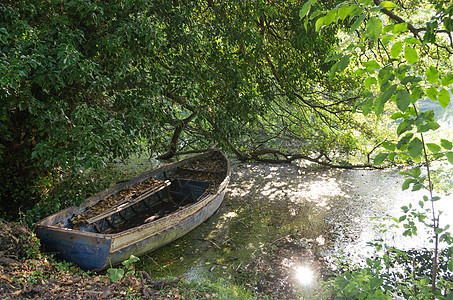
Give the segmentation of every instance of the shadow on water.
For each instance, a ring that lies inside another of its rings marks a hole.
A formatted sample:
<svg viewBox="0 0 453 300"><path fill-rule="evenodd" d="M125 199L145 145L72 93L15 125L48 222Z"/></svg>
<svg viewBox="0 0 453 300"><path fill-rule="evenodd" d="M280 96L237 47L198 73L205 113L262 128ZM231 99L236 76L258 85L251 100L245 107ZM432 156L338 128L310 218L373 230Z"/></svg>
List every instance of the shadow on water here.
<svg viewBox="0 0 453 300"><path fill-rule="evenodd" d="M387 171L371 170L334 170L305 168L294 165L271 165L233 162L232 179L223 203L218 212L200 226L182 238L143 257L137 267L159 277L174 277L185 276L189 280L200 280L208 279L214 281L221 277L233 284L245 285L259 296L265 295L273 299L292 299L309 294L318 294L320 287L315 283L326 276L332 256L341 252L349 254L353 260L358 261L371 253L365 244L376 236L375 225L379 224L378 220L370 221L371 216L400 216L400 206L415 198L417 203L422 194L401 191L402 177L394 170ZM401 243L401 231L387 231L385 238L389 244ZM408 239L403 243L409 248L426 246L422 239ZM446 207L447 217L453 215L451 207Z"/></svg>

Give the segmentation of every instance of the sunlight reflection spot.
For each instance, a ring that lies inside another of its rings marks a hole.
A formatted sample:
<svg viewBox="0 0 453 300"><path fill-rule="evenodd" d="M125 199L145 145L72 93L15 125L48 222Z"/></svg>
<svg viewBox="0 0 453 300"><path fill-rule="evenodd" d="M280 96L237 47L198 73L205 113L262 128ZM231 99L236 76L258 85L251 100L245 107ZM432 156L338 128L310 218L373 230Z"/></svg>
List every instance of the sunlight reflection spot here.
<svg viewBox="0 0 453 300"><path fill-rule="evenodd" d="M230 212L223 215L222 218L230 218L237 217L237 213L233 211L234 212Z"/></svg>
<svg viewBox="0 0 453 300"><path fill-rule="evenodd" d="M296 277L299 282L303 285L310 285L314 280L314 275L312 270L306 267L304 267L300 266L296 268Z"/></svg>

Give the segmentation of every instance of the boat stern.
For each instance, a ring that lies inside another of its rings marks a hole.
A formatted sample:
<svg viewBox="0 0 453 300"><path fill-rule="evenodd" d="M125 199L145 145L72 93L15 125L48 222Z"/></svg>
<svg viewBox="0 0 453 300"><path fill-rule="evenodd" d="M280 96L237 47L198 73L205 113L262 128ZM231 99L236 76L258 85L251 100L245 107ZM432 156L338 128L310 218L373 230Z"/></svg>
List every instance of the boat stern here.
<svg viewBox="0 0 453 300"><path fill-rule="evenodd" d="M109 266L109 256L111 245L111 239L108 237L100 235L90 235L83 232L62 228L53 228L50 226L39 226L35 226L35 232L38 238L40 239L43 250L49 253L53 253L59 258L69 262L73 262L77 265L86 270L101 270Z"/></svg>

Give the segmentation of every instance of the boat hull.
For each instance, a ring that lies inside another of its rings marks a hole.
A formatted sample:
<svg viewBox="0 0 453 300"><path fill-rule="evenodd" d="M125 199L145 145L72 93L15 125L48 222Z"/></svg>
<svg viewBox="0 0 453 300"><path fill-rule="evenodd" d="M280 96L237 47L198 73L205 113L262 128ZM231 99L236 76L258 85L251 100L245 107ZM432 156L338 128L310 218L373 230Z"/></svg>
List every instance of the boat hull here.
<svg viewBox="0 0 453 300"><path fill-rule="evenodd" d="M140 241L132 243L125 247L115 251L110 254L110 258L112 262L119 263L127 259L132 255L141 255L161 247L183 236L207 220L219 207L223 200L224 192L203 208L196 214L179 222L175 225L167 228Z"/></svg>
<svg viewBox="0 0 453 300"><path fill-rule="evenodd" d="M82 268L88 270L101 270L125 261L132 255L139 256L163 246L183 236L198 226L211 216L219 207L223 200L230 176L229 163L226 159L227 168L224 178L215 190L203 196L194 203L152 222L143 224L114 234L103 234L67 228L57 225L65 223L73 215L112 193L112 191L104 191L90 198L79 208L71 207L55 214L35 224L35 232L46 252L55 253L58 258L75 263ZM145 176L142 174L130 180L133 183L149 176L158 175L163 171L171 170L167 165L152 172L148 172ZM120 190L123 185L113 186L113 192ZM177 163L174 165L182 165Z"/></svg>

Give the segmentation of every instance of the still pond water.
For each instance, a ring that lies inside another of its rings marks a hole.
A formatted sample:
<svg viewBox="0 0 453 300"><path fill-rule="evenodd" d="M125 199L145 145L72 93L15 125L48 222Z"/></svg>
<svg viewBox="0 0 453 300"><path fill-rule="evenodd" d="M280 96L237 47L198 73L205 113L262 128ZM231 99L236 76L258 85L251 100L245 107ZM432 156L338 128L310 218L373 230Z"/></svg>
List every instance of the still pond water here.
<svg viewBox="0 0 453 300"><path fill-rule="evenodd" d="M265 295L272 299L292 298L317 287L316 281L322 279L334 256L342 252L355 262L370 254L372 250L366 243L376 237L376 227L381 222L371 217L402 216L400 207L411 202L415 205L423 198L423 192L401 191L403 179L396 170L340 170L307 168L291 164L281 165L233 162L231 181L223 203L218 212L200 226L182 238L143 257L137 266L157 277L178 277L185 276L187 280L209 280L215 282L220 278L232 284L244 285L259 296ZM430 247L421 233L419 238L405 239L401 237L402 229L392 229L385 234L386 243L405 248L417 248ZM444 212L441 221L453 223L453 200L451 196L444 196L437 204ZM314 275L314 282L307 284L309 280L297 271L309 269Z"/></svg>

